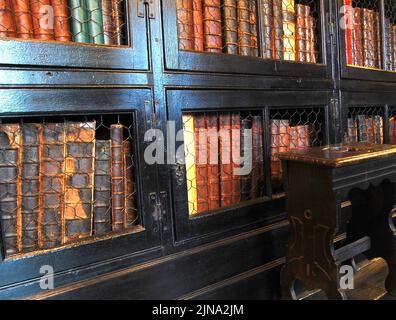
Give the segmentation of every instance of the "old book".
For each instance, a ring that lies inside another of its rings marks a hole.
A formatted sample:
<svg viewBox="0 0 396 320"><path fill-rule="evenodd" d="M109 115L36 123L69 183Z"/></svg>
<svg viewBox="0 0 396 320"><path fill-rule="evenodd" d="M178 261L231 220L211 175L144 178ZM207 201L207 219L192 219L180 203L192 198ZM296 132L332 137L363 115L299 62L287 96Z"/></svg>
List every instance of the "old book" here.
<svg viewBox="0 0 396 320"><path fill-rule="evenodd" d="M250 16L250 23L251 43L251 55L255 57L258 57L259 53L258 46L258 34L257 13L257 1L255 0L250 0L249 2Z"/></svg>
<svg viewBox="0 0 396 320"><path fill-rule="evenodd" d="M125 196L126 225L127 229L133 227L137 222L137 211L135 201L134 175L133 168L133 163L132 158L133 154L131 141L125 140L123 143L124 168L125 176L124 182Z"/></svg>
<svg viewBox="0 0 396 320"><path fill-rule="evenodd" d="M221 53L222 51L222 32L221 9L221 0L203 0L204 24L204 47L206 52Z"/></svg>
<svg viewBox="0 0 396 320"><path fill-rule="evenodd" d="M177 0L177 13L178 31L179 45L179 49L184 50L194 50L194 36L193 13L193 0Z"/></svg>
<svg viewBox="0 0 396 320"><path fill-rule="evenodd" d="M364 66L363 53L363 20L362 22L363 16L363 9L359 8L360 7L355 7L353 12L354 18L354 27L352 31L353 42L352 43L352 56L353 62L352 64L356 66Z"/></svg>
<svg viewBox="0 0 396 320"><path fill-rule="evenodd" d="M85 0L68 0L68 5L70 9L70 13L71 17L70 21L71 23L71 29L74 42L85 43L90 43L90 37L88 23L88 11L86 7Z"/></svg>
<svg viewBox="0 0 396 320"><path fill-rule="evenodd" d="M304 149L310 146L310 142L309 125L299 125L298 127L297 125L298 135L298 149Z"/></svg>
<svg viewBox="0 0 396 320"><path fill-rule="evenodd" d="M12 6L16 25L17 37L23 39L31 39L34 37L33 30L33 25L31 13L30 11L29 0L12 0Z"/></svg>
<svg viewBox="0 0 396 320"><path fill-rule="evenodd" d="M194 50L197 51L204 51L204 41L203 20L203 7L202 0L193 0L193 16L194 38Z"/></svg>
<svg viewBox="0 0 396 320"><path fill-rule="evenodd" d="M248 56L252 55L251 33L250 16L250 9L248 0L238 0L237 6L238 20L238 50L239 54L244 56Z"/></svg>
<svg viewBox="0 0 396 320"><path fill-rule="evenodd" d="M112 209L112 231L120 231L125 229L126 223L125 200L125 186L124 182L125 176L124 168L123 147L123 133L124 127L120 124L111 125L110 131L111 139L111 163Z"/></svg>
<svg viewBox="0 0 396 320"><path fill-rule="evenodd" d="M367 140L367 129L365 115L357 115L357 120L359 136L359 142L366 142Z"/></svg>
<svg viewBox="0 0 396 320"><path fill-rule="evenodd" d="M346 58L348 66L353 64L353 50L352 46L353 40L353 32L352 34L353 26L353 12L354 8L352 6L352 0L343 0L344 8L345 8L343 13L344 13L345 32L345 36Z"/></svg>
<svg viewBox="0 0 396 320"><path fill-rule="evenodd" d="M273 49L274 35L274 17L273 0L263 0L261 8L262 9L261 13L263 25L263 36L262 34L263 42L262 40L263 46L263 59L273 59L274 57Z"/></svg>
<svg viewBox="0 0 396 320"><path fill-rule="evenodd" d="M115 35L115 39L113 40L114 44L118 45L122 45L124 41L125 31L125 16L124 12L125 8L125 0L111 0L112 10L112 21L114 28Z"/></svg>
<svg viewBox="0 0 396 320"><path fill-rule="evenodd" d="M348 118L347 122L348 128L348 137L350 142L358 142L358 128L356 119L352 118Z"/></svg>
<svg viewBox="0 0 396 320"><path fill-rule="evenodd" d="M40 143L41 125L35 124L27 123L22 125L22 156L21 179L22 185L21 214L21 225L22 251L25 252L38 249L38 223L41 212L40 189Z"/></svg>
<svg viewBox="0 0 396 320"><path fill-rule="evenodd" d="M374 51L375 67L378 68L382 68L382 44L381 33L380 18L380 14L375 11L373 12L374 16L374 25L375 31L374 36L375 34L374 47Z"/></svg>
<svg viewBox="0 0 396 320"><path fill-rule="evenodd" d="M374 68L376 59L376 49L377 45L375 41L375 30L374 15L374 11L364 8L363 11L363 33L362 31L363 37L363 61L365 67L370 67Z"/></svg>
<svg viewBox="0 0 396 320"><path fill-rule="evenodd" d="M209 210L209 205L208 198L209 194L208 189L208 174L207 151L207 134L205 114L204 113L194 114L194 131L195 153L196 178L197 198L197 212L199 213L204 212Z"/></svg>
<svg viewBox="0 0 396 320"><path fill-rule="evenodd" d="M396 143L395 136L395 119L393 116L389 118L389 142L390 144L394 144Z"/></svg>
<svg viewBox="0 0 396 320"><path fill-rule="evenodd" d="M315 26L316 22L314 18L310 15L308 15L308 33L309 35L307 43L308 44L307 55L307 62L315 64L316 62L317 64L316 44L315 33Z"/></svg>
<svg viewBox="0 0 396 320"><path fill-rule="evenodd" d="M389 18L385 18L385 37L387 53L386 52L385 62L386 64L384 69L389 71L393 70L394 64L394 57L395 59L394 50L394 46L393 31L392 24Z"/></svg>
<svg viewBox="0 0 396 320"><path fill-rule="evenodd" d="M272 118L270 127L271 129L271 178L274 186L278 187L280 185L281 175L281 162L277 155L279 153L280 137L280 132L281 120L277 119L273 119Z"/></svg>
<svg viewBox="0 0 396 320"><path fill-rule="evenodd" d="M220 208L220 195L219 172L219 156L220 152L219 147L219 130L218 117L217 113L208 113L206 118L207 124L207 132L208 138L207 142L208 160L208 176L209 210L214 210Z"/></svg>
<svg viewBox="0 0 396 320"><path fill-rule="evenodd" d="M289 149L291 150L298 149L299 147L299 126L290 126L290 144Z"/></svg>
<svg viewBox="0 0 396 320"><path fill-rule="evenodd" d="M85 0L85 4L87 9L88 23L88 27L90 39L90 42L96 44L105 44L104 38L103 21L103 16L101 4L101 0Z"/></svg>
<svg viewBox="0 0 396 320"><path fill-rule="evenodd" d="M247 117L242 119L240 124L241 128L241 154L243 161L242 166L248 167L250 163L250 170L248 174L244 174L240 176L240 193L241 201L251 200L252 180L253 154L252 143L252 122L251 117Z"/></svg>
<svg viewBox="0 0 396 320"><path fill-rule="evenodd" d="M65 165L65 132L63 123L45 123L43 126L40 141L41 162L40 165L40 193L41 197L42 213L39 217L39 247L42 249L49 249L63 244L63 229L64 207L65 177L64 173Z"/></svg>
<svg viewBox="0 0 396 320"><path fill-rule="evenodd" d="M16 37L16 27L11 5L11 0L0 0L0 37Z"/></svg>
<svg viewBox="0 0 396 320"><path fill-rule="evenodd" d="M375 127L374 118L371 116L365 118L366 129L366 133L367 139L366 141L371 143L375 143L375 137L374 133Z"/></svg>
<svg viewBox="0 0 396 320"><path fill-rule="evenodd" d="M96 140L95 153L95 165L94 188L94 197L93 226L95 235L104 235L112 231L111 216L111 144L110 140Z"/></svg>
<svg viewBox="0 0 396 320"><path fill-rule="evenodd" d="M374 118L373 122L374 124L374 134L375 140L374 138L375 143L379 144L383 144L383 120L382 116L378 115L375 115Z"/></svg>
<svg viewBox="0 0 396 320"><path fill-rule="evenodd" d="M184 146L185 159L186 175L186 180L188 200L188 204L189 216L197 214L198 210L197 187L196 167L195 158L195 143L194 139L195 137L194 122L194 118L192 114L184 114L182 118L183 124Z"/></svg>
<svg viewBox="0 0 396 320"><path fill-rule="evenodd" d="M284 0L273 0L273 19L274 23L273 30L273 45L274 59L279 60L283 60L283 32L282 11L282 1Z"/></svg>
<svg viewBox="0 0 396 320"><path fill-rule="evenodd" d="M238 171L240 167L241 155L241 127L240 112L233 112L231 115L231 157L231 161L233 169L232 174L232 204L239 203L241 200L241 177Z"/></svg>
<svg viewBox="0 0 396 320"><path fill-rule="evenodd" d="M279 142L278 149L279 153L286 152L290 149L290 124L289 120L283 119L281 119L279 125ZM281 178L283 173L283 172L281 164L280 165L280 170ZM299 142L301 138L300 134L301 134L299 131Z"/></svg>
<svg viewBox="0 0 396 320"><path fill-rule="evenodd" d="M117 37L115 25L113 17L113 13L112 0L101 0L102 14L103 18L103 25L104 43L107 45L117 45Z"/></svg>
<svg viewBox="0 0 396 320"><path fill-rule="evenodd" d="M264 179L263 142L263 135L262 116L253 116L252 119L252 179L251 198L253 199L261 197L263 195Z"/></svg>
<svg viewBox="0 0 396 320"><path fill-rule="evenodd" d="M300 62L308 62L309 46L309 24L308 19L310 12L310 7L305 5L296 4L296 60Z"/></svg>
<svg viewBox="0 0 396 320"><path fill-rule="evenodd" d="M65 233L64 242L66 243L79 239L89 237L92 233L93 192L94 176L95 136L96 122L66 122L65 145L66 150L65 167L65 191L64 200L65 208L64 215Z"/></svg>
<svg viewBox="0 0 396 320"><path fill-rule="evenodd" d="M54 36L56 41L67 42L72 41L71 33L70 29L69 16L67 4L67 0L50 0L53 8L54 18Z"/></svg>
<svg viewBox="0 0 396 320"><path fill-rule="evenodd" d="M393 33L392 31L393 45L393 58L394 60L393 71L396 71L396 49L395 51L396 47L396 25L393 25L392 27Z"/></svg>
<svg viewBox="0 0 396 320"><path fill-rule="evenodd" d="M224 34L225 52L231 54L238 54L238 27L237 4L237 0L225 0L223 9L224 11Z"/></svg>
<svg viewBox="0 0 396 320"><path fill-rule="evenodd" d="M51 6L51 0L30 0L30 8L32 16L33 30L34 38L41 40L54 40L54 26L51 15L53 14Z"/></svg>
<svg viewBox="0 0 396 320"><path fill-rule="evenodd" d="M231 118L231 113L227 112L222 112L219 116L220 143L220 189L221 197L220 199L221 207L225 207L229 206L233 204L233 180L232 182L233 175L232 152L231 131L232 127Z"/></svg>
<svg viewBox="0 0 396 320"><path fill-rule="evenodd" d="M296 40L295 42L296 37L295 6L295 0L282 0L282 19L283 35L282 39L283 45L283 59L289 61L296 61Z"/></svg>

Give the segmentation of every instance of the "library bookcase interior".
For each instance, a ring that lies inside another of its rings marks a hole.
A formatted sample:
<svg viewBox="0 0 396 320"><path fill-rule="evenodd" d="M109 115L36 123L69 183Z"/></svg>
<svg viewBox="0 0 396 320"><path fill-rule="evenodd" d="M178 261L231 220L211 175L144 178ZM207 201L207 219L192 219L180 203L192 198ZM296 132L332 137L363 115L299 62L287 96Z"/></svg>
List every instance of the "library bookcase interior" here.
<svg viewBox="0 0 396 320"><path fill-rule="evenodd" d="M0 0L0 298L65 299L280 299L279 272L284 264L289 228L285 206L286 197L279 152L344 142L396 143L396 4L390 0ZM55 289L40 289L41 266L50 265L55 273ZM251 170L242 176L234 173L245 164L245 146L249 131L251 135ZM337 238L341 244L346 235L341 230ZM154 161L147 159L147 152L156 153ZM346 199L343 211L350 210Z"/></svg>

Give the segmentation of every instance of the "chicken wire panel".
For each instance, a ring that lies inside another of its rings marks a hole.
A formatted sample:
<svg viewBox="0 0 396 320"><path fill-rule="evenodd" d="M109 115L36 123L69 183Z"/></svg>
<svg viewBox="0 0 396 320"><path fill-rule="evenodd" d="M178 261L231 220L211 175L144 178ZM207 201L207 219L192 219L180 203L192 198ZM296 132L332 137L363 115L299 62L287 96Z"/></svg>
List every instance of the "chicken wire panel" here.
<svg viewBox="0 0 396 320"><path fill-rule="evenodd" d="M135 174L136 168L133 148L135 140L132 116L123 115L115 116L70 117L62 118L54 117L42 118L4 119L0 125L0 220L3 250L7 256L55 248L84 239L126 232L138 225L137 199Z"/></svg>
<svg viewBox="0 0 396 320"><path fill-rule="evenodd" d="M345 141L350 143L357 142L365 142L382 144L384 142L383 127L384 129L383 120L383 107L377 106L353 106L348 109L347 130L348 130L344 138Z"/></svg>
<svg viewBox="0 0 396 320"><path fill-rule="evenodd" d="M126 10L127 0L9 0L0 0L0 38L32 39L46 41L71 42L84 43L102 45L128 45L126 27Z"/></svg>
<svg viewBox="0 0 396 320"><path fill-rule="evenodd" d="M262 113L258 111L250 112L200 112L183 114L184 149L189 216L230 207L239 203L263 197L265 193L264 188L265 184L263 146L263 120Z"/></svg>
<svg viewBox="0 0 396 320"><path fill-rule="evenodd" d="M272 190L273 194L280 193L284 191L282 179L283 170L278 154L284 152L291 150L305 149L309 147L318 146L322 145L325 141L324 112L323 108L316 108L281 109L274 109L270 111L270 127L269 129L271 142L271 172Z"/></svg>

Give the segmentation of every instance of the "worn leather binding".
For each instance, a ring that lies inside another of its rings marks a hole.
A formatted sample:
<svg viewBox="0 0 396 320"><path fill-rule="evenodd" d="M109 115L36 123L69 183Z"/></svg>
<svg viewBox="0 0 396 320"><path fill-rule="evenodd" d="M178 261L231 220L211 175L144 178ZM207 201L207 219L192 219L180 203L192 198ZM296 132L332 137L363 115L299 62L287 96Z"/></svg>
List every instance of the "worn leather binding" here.
<svg viewBox="0 0 396 320"><path fill-rule="evenodd" d="M383 121L382 116L378 115L376 115L375 114L373 124L374 122L374 129L375 143L378 144L383 144Z"/></svg>
<svg viewBox="0 0 396 320"><path fill-rule="evenodd" d="M385 62L386 60L385 70L389 70L389 71L393 70L394 62L394 53L393 34L392 25L390 19L386 17L385 22L385 32L386 36L385 41L386 39L386 44L387 52Z"/></svg>
<svg viewBox="0 0 396 320"><path fill-rule="evenodd" d="M289 150L290 144L290 124L289 120L281 119L279 125L279 142L278 151L279 153L286 152ZM281 164L280 165L280 179L281 177L283 172ZM299 131L299 140L301 139L301 135Z"/></svg>
<svg viewBox="0 0 396 320"><path fill-rule="evenodd" d="M283 59L289 61L296 61L296 39L295 4L295 0L282 0L282 20L283 34L282 38L283 44Z"/></svg>
<svg viewBox="0 0 396 320"><path fill-rule="evenodd" d="M374 42L375 48L375 67L381 69L382 67L382 47L381 49L382 43L381 34L380 17L379 13L374 11L374 18L375 34L375 38Z"/></svg>
<svg viewBox="0 0 396 320"><path fill-rule="evenodd" d="M291 150L298 149L299 143L299 126L290 126L290 142L289 149Z"/></svg>
<svg viewBox="0 0 396 320"><path fill-rule="evenodd" d="M124 167L125 177L124 181L125 185L125 200L126 222L126 227L129 228L134 226L137 222L137 214L135 202L134 177L132 157L132 148L131 141L125 140L123 143Z"/></svg>
<svg viewBox="0 0 396 320"><path fill-rule="evenodd" d="M374 143L375 143L375 137L374 133L375 129L375 125L373 117L366 117L365 120L366 126L367 142Z"/></svg>
<svg viewBox="0 0 396 320"><path fill-rule="evenodd" d="M204 51L204 41L203 20L203 7L202 0L193 0L193 16L194 38L194 50L197 51Z"/></svg>
<svg viewBox="0 0 396 320"><path fill-rule="evenodd" d="M103 23L103 15L101 5L101 0L88 0L85 2L86 6L88 15L88 26L90 38L90 42L97 44L104 44Z"/></svg>
<svg viewBox="0 0 396 320"><path fill-rule="evenodd" d="M393 116L389 118L389 142L390 144L394 144L395 142L395 119Z"/></svg>
<svg viewBox="0 0 396 320"><path fill-rule="evenodd" d="M353 20L349 18L353 18L353 13L352 0L343 0L345 9L344 11L345 33L345 38L346 56L347 64L352 66L353 62L353 47L352 49L353 35L352 31L353 29Z"/></svg>
<svg viewBox="0 0 396 320"><path fill-rule="evenodd" d="M363 38L363 58L364 66L369 67L375 67L376 53L375 33L374 14L373 10L371 10L364 8L363 11L362 27L363 31L362 30Z"/></svg>
<svg viewBox="0 0 396 320"><path fill-rule="evenodd" d="M71 16L71 28L74 42L85 43L90 43L90 37L88 23L88 12L84 0L68 0Z"/></svg>
<svg viewBox="0 0 396 320"><path fill-rule="evenodd" d="M113 22L112 7L112 1L110 0L101 0L102 13L103 17L103 23L104 43L107 45L116 45L116 34L115 27Z"/></svg>
<svg viewBox="0 0 396 320"><path fill-rule="evenodd" d="M33 30L33 25L31 13L30 14L29 0L12 0L12 4L15 20L17 32L17 37L23 39L31 39L34 37Z"/></svg>
<svg viewBox="0 0 396 320"><path fill-rule="evenodd" d="M238 54L238 28L237 5L237 0L225 0L223 9L224 11L224 27L225 49L226 53L231 54Z"/></svg>
<svg viewBox="0 0 396 320"><path fill-rule="evenodd" d="M194 114L194 131L195 153L196 177L197 199L197 213L204 212L209 210L208 195L209 197L208 186L208 178L207 143L207 134L205 114L204 113Z"/></svg>
<svg viewBox="0 0 396 320"><path fill-rule="evenodd" d="M118 45L122 45L124 41L124 23L125 25L124 17L124 13L125 1L123 0L111 0L112 6L112 20L114 28L115 33L115 37L114 44Z"/></svg>
<svg viewBox="0 0 396 320"><path fill-rule="evenodd" d="M365 115L357 115L358 133L359 142L366 142L367 140L367 129Z"/></svg>
<svg viewBox="0 0 396 320"><path fill-rule="evenodd" d="M263 137L262 116L252 116L252 147L253 151L252 156L252 166L252 181L251 198L254 199L263 196L264 178L264 172L263 149Z"/></svg>
<svg viewBox="0 0 396 320"><path fill-rule="evenodd" d="M123 126L120 124L111 125L110 133L111 135L111 171L112 193L112 231L120 231L124 229L126 224L125 203L125 189L124 180L125 178L123 158Z"/></svg>
<svg viewBox="0 0 396 320"><path fill-rule="evenodd" d="M70 24L68 18L69 17L67 5L67 0L52 0L51 2L53 7L54 17L54 36L56 41L67 42L71 42L72 40L70 28Z"/></svg>
<svg viewBox="0 0 396 320"><path fill-rule="evenodd" d="M220 154L219 145L219 129L218 118L217 113L208 113L206 119L207 123L208 137L207 143L208 143L207 151L208 149L208 180L209 206L209 210L214 210L220 208L220 196L219 173L219 152Z"/></svg>
<svg viewBox="0 0 396 320"><path fill-rule="evenodd" d="M281 164L279 159L277 156L278 152L279 154L280 137L279 130L280 130L281 120L276 119L272 119L274 120L271 120L271 127L270 125L271 131L271 176L273 181L278 182L278 180L280 180L281 169L280 168Z"/></svg>
<svg viewBox="0 0 396 320"><path fill-rule="evenodd" d="M218 53L222 53L222 32L221 9L221 0L203 0L204 16L204 43L205 51L209 52Z"/></svg>
<svg viewBox="0 0 396 320"><path fill-rule="evenodd" d="M253 168L253 157L252 152L253 154L252 143L252 121L250 116L246 118L242 119L240 124L241 128L241 154L244 161L242 165L247 167L250 162L251 166ZM241 201L251 200L252 180L252 170L247 174L240 176L240 193ZM249 135L250 137L249 141L248 139Z"/></svg>
<svg viewBox="0 0 396 320"><path fill-rule="evenodd" d="M309 138L309 125L299 125L298 127L297 125L298 137L298 149L304 149L308 147L309 147L310 143ZM285 151L287 151L286 149Z"/></svg>
<svg viewBox="0 0 396 320"><path fill-rule="evenodd" d="M309 24L308 20L310 9L310 7L305 5L297 4L296 7L296 60L300 62L308 62L309 48Z"/></svg>
<svg viewBox="0 0 396 320"><path fill-rule="evenodd" d="M358 132L357 123L356 119L352 118L348 118L347 122L348 128L348 136L349 142L358 142Z"/></svg>
<svg viewBox="0 0 396 320"><path fill-rule="evenodd" d="M263 0L261 5L262 10L261 12L263 24L263 36L262 34L263 42L263 59L273 59L274 57L273 47L274 37L274 21L273 0Z"/></svg>
<svg viewBox="0 0 396 320"><path fill-rule="evenodd" d="M34 38L36 39L48 41L49 40L54 40L54 26L52 23L50 15L52 15L51 0L30 0L30 6L32 17L33 28Z"/></svg>
<svg viewBox="0 0 396 320"><path fill-rule="evenodd" d="M393 69L395 72L396 68L396 49L395 51L396 47L396 25L393 25L392 29L393 31L393 52L392 50L393 54L393 58L394 56L393 61L394 59Z"/></svg>
<svg viewBox="0 0 396 320"><path fill-rule="evenodd" d="M91 227L92 225L93 199L95 140L95 134L96 122L66 122L66 128L65 145L66 149L65 172L65 195L64 200L65 206L64 217L65 231L64 242L67 243L79 239L89 237L92 233Z"/></svg>
<svg viewBox="0 0 396 320"><path fill-rule="evenodd" d="M21 216L21 233L22 251L26 252L38 249L38 221L41 214L40 191L40 185L39 181L40 177L40 137L42 126L38 124L32 124L28 123L22 125L22 156L21 179L22 185Z"/></svg>
<svg viewBox="0 0 396 320"><path fill-rule="evenodd" d="M257 27L258 29L257 20L257 1L255 0L250 0L249 2L250 16L250 23L251 43L251 55L257 58L259 54L258 49L258 32Z"/></svg>
<svg viewBox="0 0 396 320"><path fill-rule="evenodd" d="M110 140L96 140L95 157L95 167L94 190L94 204L93 221L94 235L104 235L112 231L111 216L111 145Z"/></svg>
<svg viewBox="0 0 396 320"><path fill-rule="evenodd" d="M231 115L231 130L232 128L231 135L231 161L233 169L232 174L232 203L235 204L241 202L241 177L237 171L240 167L241 145L241 126L240 113L234 111Z"/></svg>
<svg viewBox="0 0 396 320"><path fill-rule="evenodd" d="M41 154L40 179L40 187L42 210L42 214L39 218L39 247L43 249L49 249L61 245L63 238L62 233L64 233L62 225L64 214L64 205L65 177L64 173L65 157L64 147L65 139L64 123L45 123L42 130L40 150Z"/></svg>
<svg viewBox="0 0 396 320"><path fill-rule="evenodd" d="M273 18L274 22L273 33L273 45L274 59L279 60L283 60L283 33L282 12L282 1L284 0L273 0Z"/></svg>
<svg viewBox="0 0 396 320"><path fill-rule="evenodd" d="M315 29L314 27L316 23L314 18L310 15L308 15L308 27L309 37L307 54L307 62L315 64L316 62L317 64L317 59L315 43Z"/></svg>
<svg viewBox="0 0 396 320"><path fill-rule="evenodd" d="M363 12L361 8L355 6L354 11L354 27L352 31L352 36L353 40L352 45L352 53L353 65L360 66L364 66L363 55L363 31L362 27Z"/></svg>
<svg viewBox="0 0 396 320"><path fill-rule="evenodd" d="M231 113L225 112L219 114L220 143L220 179L221 201L221 207L225 207L229 206L233 204L233 166L232 161L231 132L232 127L231 120Z"/></svg>
<svg viewBox="0 0 396 320"><path fill-rule="evenodd" d="M184 50L194 50L194 36L193 13L193 5L192 0L177 0L177 17L178 27L179 45L179 49Z"/></svg>
<svg viewBox="0 0 396 320"><path fill-rule="evenodd" d="M11 8L11 0L0 0L0 37L16 37L16 30L14 17Z"/></svg>
<svg viewBox="0 0 396 320"><path fill-rule="evenodd" d="M243 56L248 56L252 55L251 33L250 14L250 8L248 0L239 0L238 3L238 42L239 54Z"/></svg>

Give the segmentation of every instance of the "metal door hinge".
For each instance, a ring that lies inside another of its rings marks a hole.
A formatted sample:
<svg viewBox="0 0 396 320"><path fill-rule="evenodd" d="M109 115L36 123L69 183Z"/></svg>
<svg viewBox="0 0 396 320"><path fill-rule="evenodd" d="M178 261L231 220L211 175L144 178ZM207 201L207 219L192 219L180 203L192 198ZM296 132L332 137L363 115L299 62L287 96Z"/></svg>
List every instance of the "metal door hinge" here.
<svg viewBox="0 0 396 320"><path fill-rule="evenodd" d="M158 230L159 225L161 224L162 218L166 216L167 212L166 207L167 196L167 192L165 191L161 191L158 197L158 194L154 192L149 194L150 203L154 209L153 214L153 219L158 227L155 228L154 232L157 232Z"/></svg>
<svg viewBox="0 0 396 320"><path fill-rule="evenodd" d="M328 13L327 17L329 18L327 19L328 25L328 43L332 45L335 44L334 38L335 36L335 26L336 26L334 17L333 16L331 13Z"/></svg>
<svg viewBox="0 0 396 320"><path fill-rule="evenodd" d="M143 18L145 17L146 7L147 5L148 9L147 10L149 19L155 19L156 16L155 11L155 0L137 0L138 2L137 8L138 10L138 17Z"/></svg>

